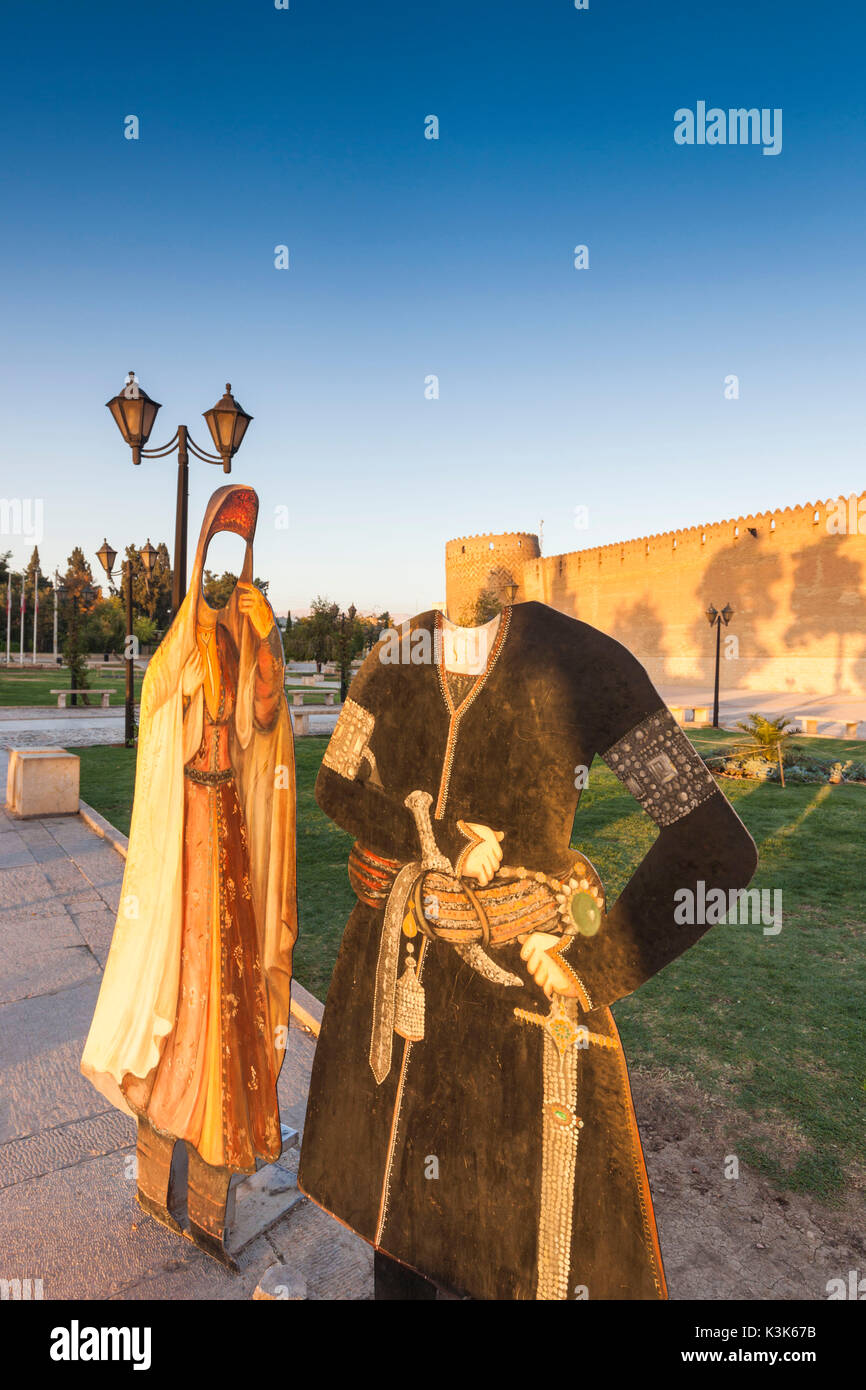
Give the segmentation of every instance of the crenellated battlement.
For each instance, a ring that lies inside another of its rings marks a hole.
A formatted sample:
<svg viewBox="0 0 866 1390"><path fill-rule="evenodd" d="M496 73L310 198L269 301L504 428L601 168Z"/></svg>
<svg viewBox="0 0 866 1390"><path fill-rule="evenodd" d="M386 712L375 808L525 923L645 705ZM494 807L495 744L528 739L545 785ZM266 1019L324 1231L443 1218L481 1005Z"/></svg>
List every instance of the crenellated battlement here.
<svg viewBox="0 0 866 1390"><path fill-rule="evenodd" d="M705 611L709 603L732 605L736 613L730 634L736 637L737 663L728 673L729 681L747 688L796 688L798 692L866 694L866 490L856 494L767 510L542 557L537 536L531 532L486 533L456 538L445 544L448 614L466 622L481 594L506 602L538 599L610 633L632 649L656 679L708 681L709 675Z"/></svg>

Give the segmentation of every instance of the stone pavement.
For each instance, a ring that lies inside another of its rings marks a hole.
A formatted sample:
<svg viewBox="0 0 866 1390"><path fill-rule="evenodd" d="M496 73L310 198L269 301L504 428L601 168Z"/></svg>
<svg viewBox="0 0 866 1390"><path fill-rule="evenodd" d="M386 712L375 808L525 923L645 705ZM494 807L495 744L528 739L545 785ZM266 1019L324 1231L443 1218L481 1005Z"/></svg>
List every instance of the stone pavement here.
<svg viewBox="0 0 866 1390"><path fill-rule="evenodd" d="M134 1121L112 1108L79 1072L79 1063L113 929L124 863L120 854L77 816L20 821L0 810L0 1280L41 1279L44 1298L234 1299L251 1297L261 1275L274 1263L288 1263L306 1286L308 1299L371 1298L373 1257L363 1242L305 1200L240 1253L240 1276L233 1275L142 1213L134 1201ZM278 1089L283 1123L302 1130L315 1039L293 1019ZM4 786L6 755L0 755L0 775Z"/></svg>
<svg viewBox="0 0 866 1390"><path fill-rule="evenodd" d="M0 707L0 749L50 747L79 747L97 744L118 744L124 741L124 712L123 708L104 711L85 707L61 710L54 707Z"/></svg>
<svg viewBox="0 0 866 1390"><path fill-rule="evenodd" d="M720 724L724 727L732 727L752 713L757 712L768 718L786 715L793 719L799 716L810 716L818 719L817 730L819 735L837 738L844 737L846 721L861 721L860 736L866 736L866 697L840 693L826 696L798 695L796 691L756 691L722 686L720 693ZM680 682L662 682L658 685L659 692L667 704L688 707L696 705L707 706L712 717L713 687ZM722 663L722 681L726 673Z"/></svg>

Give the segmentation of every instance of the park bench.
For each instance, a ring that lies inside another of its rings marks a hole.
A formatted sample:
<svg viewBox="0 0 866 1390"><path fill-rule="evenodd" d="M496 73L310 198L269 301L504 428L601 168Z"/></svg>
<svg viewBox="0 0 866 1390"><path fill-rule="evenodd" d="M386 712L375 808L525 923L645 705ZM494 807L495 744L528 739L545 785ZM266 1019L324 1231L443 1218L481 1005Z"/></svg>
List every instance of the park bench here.
<svg viewBox="0 0 866 1390"><path fill-rule="evenodd" d="M112 690L107 688L70 689L66 688L61 690L53 689L49 693L58 695L57 708L66 708L67 695L101 695L101 708L108 708Z"/></svg>
<svg viewBox="0 0 866 1390"><path fill-rule="evenodd" d="M800 733L811 736L818 736L818 716L795 715L794 719L800 726ZM850 739L858 738L859 720L845 720L845 738Z"/></svg>
<svg viewBox="0 0 866 1390"><path fill-rule="evenodd" d="M709 725L709 707L670 705L669 710L676 722L681 725L688 724L695 728Z"/></svg>
<svg viewBox="0 0 866 1390"><path fill-rule="evenodd" d="M332 704L328 705L317 704L300 707L293 706L291 711L293 730L296 737L307 736L311 734L310 721L311 716L321 715L325 713L333 713L339 715L343 705Z"/></svg>
<svg viewBox="0 0 866 1390"><path fill-rule="evenodd" d="M299 691L292 692L292 704L295 708L303 706L304 698L303 692ZM335 696L334 692L325 692L325 706L333 706ZM315 706L310 706L310 708L315 708Z"/></svg>

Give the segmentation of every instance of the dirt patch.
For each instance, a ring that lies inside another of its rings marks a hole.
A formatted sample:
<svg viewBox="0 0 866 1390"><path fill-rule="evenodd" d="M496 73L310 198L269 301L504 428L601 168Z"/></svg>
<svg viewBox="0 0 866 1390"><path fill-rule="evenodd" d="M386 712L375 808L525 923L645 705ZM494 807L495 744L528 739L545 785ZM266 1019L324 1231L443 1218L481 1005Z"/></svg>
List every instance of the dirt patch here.
<svg viewBox="0 0 866 1390"><path fill-rule="evenodd" d="M829 1280L842 1279L848 1286L850 1270L858 1271L857 1279L866 1277L866 1212L860 1185L854 1182L852 1195L841 1206L830 1208L812 1196L782 1192L740 1160L737 1167L737 1134L746 1132L746 1116L741 1121L734 1109L722 1109L689 1078L660 1069L631 1069L635 1106L644 1146L671 1299L742 1300L746 1299L827 1300ZM796 1147L796 1137L780 1124L777 1136L782 1148Z"/></svg>

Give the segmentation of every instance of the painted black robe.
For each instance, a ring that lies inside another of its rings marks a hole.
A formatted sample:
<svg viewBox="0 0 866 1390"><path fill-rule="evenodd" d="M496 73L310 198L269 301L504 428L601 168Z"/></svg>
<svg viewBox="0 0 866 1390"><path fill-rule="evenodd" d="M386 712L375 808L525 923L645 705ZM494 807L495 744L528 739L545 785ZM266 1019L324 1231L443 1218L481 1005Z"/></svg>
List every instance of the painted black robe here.
<svg viewBox="0 0 866 1390"><path fill-rule="evenodd" d="M468 842L458 822L478 822L504 832L503 863L562 876L576 857L569 844L578 797L574 772L601 754L654 817L661 832L594 937L576 937L566 957L585 990L579 1022L613 1045L587 1046L577 1055L577 1159L551 1206L549 1154L545 1160L543 1029L519 1024L515 1008L547 1016L549 1002L528 974L516 943L495 951L495 960L527 981L521 989L490 983L442 941L425 942L421 970L428 1014L424 1040L410 1043L395 1034L391 1071L378 1085L369 1064L373 991L384 912L359 902L349 918L329 991L313 1069L299 1175L300 1186L313 1200L383 1251L456 1293L479 1299L649 1299L666 1297L664 1273L623 1052L609 1008L696 941L707 927L674 925L674 891L703 882L726 890L746 886L757 862L751 837L671 719L642 666L615 640L540 603L506 608L488 664L456 721L448 711L444 672L434 664L385 664L375 648L352 684L349 713L344 711L317 779L316 798L327 814L371 852L404 863L419 858L418 834L403 799L416 788L432 793L437 846L454 864ZM358 760L357 738L345 725L353 708L365 729L369 754ZM555 1293L546 1274L558 1239L561 1279ZM438 616L428 612L411 624L434 632Z"/></svg>

